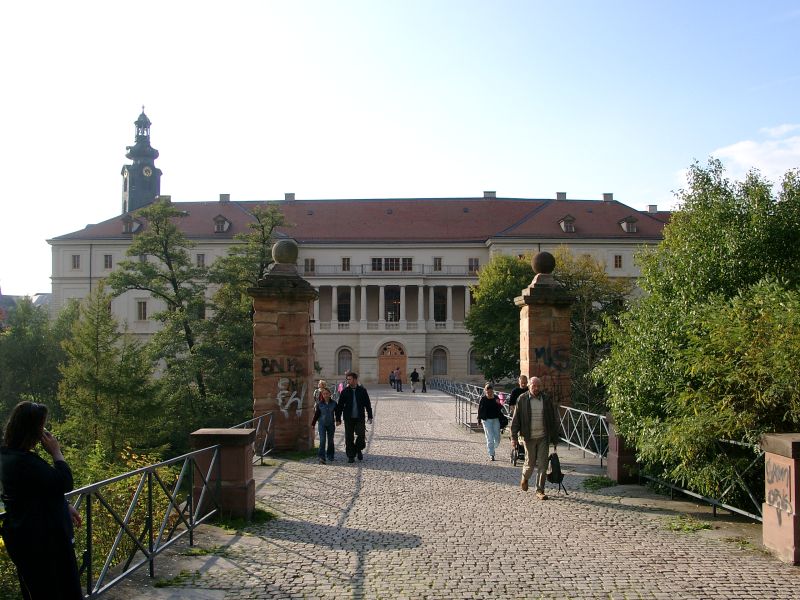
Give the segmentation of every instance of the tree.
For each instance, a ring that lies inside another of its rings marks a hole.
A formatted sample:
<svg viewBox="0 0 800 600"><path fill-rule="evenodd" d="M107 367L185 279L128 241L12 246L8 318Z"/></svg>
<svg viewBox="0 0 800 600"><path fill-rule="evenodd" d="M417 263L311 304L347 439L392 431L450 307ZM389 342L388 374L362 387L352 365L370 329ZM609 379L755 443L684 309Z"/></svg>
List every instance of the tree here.
<svg viewBox="0 0 800 600"><path fill-rule="evenodd" d="M487 265L481 268L478 274L478 284L472 287L474 302L466 319L465 324L473 339L473 348L476 353L476 363L488 380L495 380L516 376L519 372L520 312L513 302L531 282L534 275L530 260L504 255L495 255Z"/></svg>
<svg viewBox="0 0 800 600"><path fill-rule="evenodd" d="M573 406L595 412L605 412L605 390L591 376L592 370L607 353L609 348L600 336L604 323L608 320L615 321L623 310L633 289L633 282L626 278L612 278L606 273L605 265L588 255L575 257L565 245L555 250L556 267L553 273L554 278L564 286L565 292L574 298L571 313L571 330L572 334L571 349L572 393Z"/></svg>
<svg viewBox="0 0 800 600"><path fill-rule="evenodd" d="M87 451L98 441L108 453L107 459L112 461L118 459L120 451L126 443L140 448L157 445L150 431L155 409L152 404L151 383L152 368L147 355L128 333L119 333L119 325L108 309L111 300L102 283L80 305L78 320L74 323L71 337L63 342L66 360L59 369L63 377L59 386L59 398L65 413L65 421L62 428L66 442Z"/></svg>
<svg viewBox="0 0 800 600"><path fill-rule="evenodd" d="M711 494L726 474L716 464L714 445L720 436L754 440L764 431L784 431L798 427L796 401L787 391L786 362L797 358L795 345L781 335L781 327L795 327L790 310L800 283L800 180L796 172L787 173L778 192L756 172L751 172L742 184L729 181L720 162L712 159L706 169L696 164L689 169L689 188L678 195L682 205L665 229L663 244L641 255L642 277L639 283L646 293L616 324L610 324L605 333L612 350L595 372L600 382L607 386L609 406L618 431L637 448L639 459L662 474Z"/></svg>
<svg viewBox="0 0 800 600"><path fill-rule="evenodd" d="M118 269L109 276L109 284L116 294L129 290L144 290L165 304L166 309L152 316L164 325L152 338L148 345L153 359L164 361L165 367L158 380L159 396L166 414L174 420L171 430L176 447L186 447L186 433L203 420L206 411L218 400L208 397L203 361L198 352L198 334L205 311L205 291L206 269L193 264L188 250L195 245L185 237L177 222L187 215L166 201L160 200L141 210L139 216L148 222L143 232L137 234L126 254L139 259L121 261Z"/></svg>
<svg viewBox="0 0 800 600"><path fill-rule="evenodd" d="M24 400L47 404L52 418L58 419L61 413L57 397L59 377L58 364L64 359L60 344L68 334L69 327L76 314L76 306L68 302L55 321L51 321L46 307L35 307L30 298L23 298L17 305L15 309L9 316L7 326L0 334L0 403L3 421L17 403Z"/></svg>

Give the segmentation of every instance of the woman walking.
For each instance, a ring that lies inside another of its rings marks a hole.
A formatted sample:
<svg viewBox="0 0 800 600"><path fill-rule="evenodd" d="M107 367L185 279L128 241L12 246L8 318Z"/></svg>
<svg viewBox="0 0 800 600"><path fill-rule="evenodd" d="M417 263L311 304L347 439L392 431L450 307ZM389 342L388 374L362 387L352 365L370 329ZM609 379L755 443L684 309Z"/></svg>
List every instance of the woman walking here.
<svg viewBox="0 0 800 600"><path fill-rule="evenodd" d="M484 395L480 398L478 410L478 425L482 423L486 439L488 455L491 461L495 461L495 451L500 442L500 425L501 407L494 393L493 387L491 383L486 383L484 387Z"/></svg>

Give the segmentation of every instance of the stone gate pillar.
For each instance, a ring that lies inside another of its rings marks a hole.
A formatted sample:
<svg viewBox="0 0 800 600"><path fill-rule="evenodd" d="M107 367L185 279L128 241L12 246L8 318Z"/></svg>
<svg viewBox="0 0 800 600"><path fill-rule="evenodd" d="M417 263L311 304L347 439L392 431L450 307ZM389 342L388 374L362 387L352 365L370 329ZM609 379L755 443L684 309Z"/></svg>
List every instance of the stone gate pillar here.
<svg viewBox="0 0 800 600"><path fill-rule="evenodd" d="M296 266L298 251L297 244L291 240L280 240L272 248L274 262L265 278L259 281L257 286L248 290L254 305L253 376L254 417L270 412L274 413L273 423L275 448L279 450L299 450L313 448L314 438L310 423L313 416L312 408L314 353L311 323L313 316L313 303L318 297L316 290L298 274Z"/></svg>
<svg viewBox="0 0 800 600"><path fill-rule="evenodd" d="M764 546L771 550L782 561L794 564L800 564L800 521L798 495L800 491L800 433L786 433L784 434L766 434L761 437L761 447L765 454L765 501L762 507L762 534Z"/></svg>
<svg viewBox="0 0 800 600"><path fill-rule="evenodd" d="M571 384L570 361L571 335L570 321L571 307L574 300L552 276L555 265L555 259L550 253L542 252L533 257L533 267L536 275L531 283L514 302L520 309L520 371L529 377L536 376L542 379L546 391L553 397L557 404L571 405Z"/></svg>

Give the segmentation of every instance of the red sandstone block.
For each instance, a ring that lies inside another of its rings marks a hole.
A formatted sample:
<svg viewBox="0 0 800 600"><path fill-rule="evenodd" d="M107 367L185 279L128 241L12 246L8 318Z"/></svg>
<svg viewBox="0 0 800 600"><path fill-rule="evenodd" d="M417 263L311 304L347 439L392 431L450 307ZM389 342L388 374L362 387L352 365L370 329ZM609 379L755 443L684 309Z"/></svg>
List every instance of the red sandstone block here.
<svg viewBox="0 0 800 600"><path fill-rule="evenodd" d="M277 325L281 334L286 335L308 335L310 332L310 320L308 311L301 313L285 313L279 315Z"/></svg>

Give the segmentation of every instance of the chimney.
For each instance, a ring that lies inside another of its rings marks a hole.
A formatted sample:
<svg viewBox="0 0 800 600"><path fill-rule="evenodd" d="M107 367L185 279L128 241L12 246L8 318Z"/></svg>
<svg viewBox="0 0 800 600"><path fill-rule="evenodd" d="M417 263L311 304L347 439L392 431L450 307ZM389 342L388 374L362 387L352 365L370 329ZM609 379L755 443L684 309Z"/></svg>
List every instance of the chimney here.
<svg viewBox="0 0 800 600"><path fill-rule="evenodd" d="M603 193L603 201L606 202L611 202L614 200L613 195L613 193Z"/></svg>
<svg viewBox="0 0 800 600"><path fill-rule="evenodd" d="M657 205L653 204L649 204L651 205L648 205L648 213L656 213L658 212L658 208Z"/></svg>
<svg viewBox="0 0 800 600"><path fill-rule="evenodd" d="M228 193L220 193L219 197L219 201L222 203L230 202L230 194Z"/></svg>
<svg viewBox="0 0 800 600"><path fill-rule="evenodd" d="M167 204L171 204L171 195L161 195L157 197L157 199L166 203Z"/></svg>
<svg viewBox="0 0 800 600"><path fill-rule="evenodd" d="M557 192L556 195L556 200L567 200L567 193L565 192Z"/></svg>
<svg viewBox="0 0 800 600"><path fill-rule="evenodd" d="M485 199L492 198L496 198L496 191L485 191L483 192L483 196Z"/></svg>
<svg viewBox="0 0 800 600"><path fill-rule="evenodd" d="M295 193L285 193L285 201L294 201L295 199Z"/></svg>

